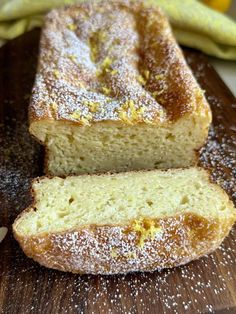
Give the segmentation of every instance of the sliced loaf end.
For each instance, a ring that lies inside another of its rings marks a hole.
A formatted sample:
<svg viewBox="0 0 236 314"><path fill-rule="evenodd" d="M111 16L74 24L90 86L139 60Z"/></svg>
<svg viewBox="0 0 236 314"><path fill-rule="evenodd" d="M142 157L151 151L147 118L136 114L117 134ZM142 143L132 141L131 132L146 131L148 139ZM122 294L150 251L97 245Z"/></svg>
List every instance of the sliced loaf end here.
<svg viewBox="0 0 236 314"><path fill-rule="evenodd" d="M109 175L70 177L65 179L57 178L43 178L34 182L33 187L35 201L34 205L22 213L16 220L13 227L15 236L26 254L47 267L78 273L108 274L123 273L134 271L151 271L162 268L175 266L186 263L212 251L218 247L229 232L236 218L236 210L225 192L218 186L210 182L207 172L197 167L181 170L134 172Z"/></svg>

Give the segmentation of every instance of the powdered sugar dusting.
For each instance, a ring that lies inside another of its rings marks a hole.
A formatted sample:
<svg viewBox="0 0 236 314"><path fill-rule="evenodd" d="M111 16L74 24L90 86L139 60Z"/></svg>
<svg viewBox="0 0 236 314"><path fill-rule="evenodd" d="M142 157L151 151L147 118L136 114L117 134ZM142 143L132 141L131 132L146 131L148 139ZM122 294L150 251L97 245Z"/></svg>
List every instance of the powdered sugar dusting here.
<svg viewBox="0 0 236 314"><path fill-rule="evenodd" d="M21 311L25 313L46 313L54 310L63 313L170 313L197 313L212 312L227 307L234 311L234 302L233 297L236 290L236 267L235 258L236 234L234 228L219 250L208 256L184 266L169 270L151 273L139 273L122 276L81 276L50 270L40 266L25 256L13 238L11 231L11 225L18 213L31 202L28 191L30 187L30 179L42 173L40 150L39 145L28 135L27 116L27 102L23 97L30 93L31 85L34 76L33 69L37 58L32 58L36 45L37 32L27 34L14 45L10 43L0 50L0 63L5 72L0 77L0 81L4 80L5 91L1 90L0 97L4 96L5 102L2 101L5 119L1 120L0 153L1 166L0 170L1 178L0 183L1 203L0 218L1 224L8 227L9 233L0 246L1 261L0 266L0 285L3 289L4 297L0 299L0 310L5 313L15 313ZM232 133L227 135L229 131L224 123L219 128L215 124L210 134L211 143L203 152L208 166L211 161L210 155L206 156L208 148L218 147L221 151L218 161L228 155L228 149L232 150ZM207 77L208 84L202 81L202 87L207 90L210 104L215 97L215 103L220 103L228 121L233 120L233 113L236 109L235 100L231 99L230 103L213 95L218 93L219 88L209 86L211 80ZM201 71L197 69L195 73L202 74L199 79L206 77L207 62L202 60ZM227 145L217 144L219 130L227 141ZM24 69L15 74L15 80L5 74L16 68ZM233 168L227 166L228 172L227 183L234 179L232 172ZM199 54L192 55L192 65L200 62ZM2 62L3 54L8 62ZM13 55L13 51L17 51L17 55ZM222 163L217 161L219 168ZM225 179L222 171L223 184ZM21 53L22 58L16 58ZM227 114L226 103L229 109ZM216 159L217 151L213 160ZM11 148L9 153L7 148Z"/></svg>
<svg viewBox="0 0 236 314"><path fill-rule="evenodd" d="M25 251L31 252L32 258L46 266L61 270L75 272L94 274L111 274L124 273L138 271L152 271L168 267L184 264L207 253L220 245L225 231L221 225L191 214L181 214L174 217L163 218L156 222L159 227L153 238L149 237L141 246L139 240L140 235L135 231L134 226L125 227L113 226L115 227L100 226L88 228L80 231L69 231L64 234L53 234L47 238L43 235L30 239L23 244Z"/></svg>
<svg viewBox="0 0 236 314"><path fill-rule="evenodd" d="M212 90L210 88L206 92L206 96L213 112L213 125L210 130L206 145L200 150L200 156L199 165L208 169L211 173L213 181L217 183L229 194L232 199L236 202L236 129L235 131L236 108L235 104L236 100L232 94L227 90L224 95L221 91L222 85L218 82L219 86L214 86ZM191 54L188 58L189 64L193 66L195 75L202 83L202 85L207 87L207 75L211 75L211 72L207 72L212 68L207 64L203 56L200 56L196 65L195 59L191 59ZM219 97L217 94L219 88Z"/></svg>
<svg viewBox="0 0 236 314"><path fill-rule="evenodd" d="M191 74L181 53L172 35L166 19L157 8L147 8L139 1L119 0L121 1L112 1L104 4L93 1L76 7L52 11L47 17L42 33L38 72L34 86L31 107L32 117L38 119L49 117L58 120L71 120L80 123L84 121L119 120L129 123L134 123L145 121L156 123L180 118L183 115L196 109L196 104L202 101L203 113L207 106L199 88ZM87 102L99 103L98 111L91 112ZM133 104L132 108L128 105L131 100ZM135 110L135 118L132 116ZM57 105L52 107L52 103Z"/></svg>
<svg viewBox="0 0 236 314"><path fill-rule="evenodd" d="M216 128L211 128L207 144L201 151L201 155L200 164L208 169L209 166L213 167L212 174L213 180L219 184L231 196L234 201L236 201L236 147L235 136L223 135L223 137L218 134L222 133L221 126L214 127ZM225 155L225 150L227 149L228 153L229 154Z"/></svg>

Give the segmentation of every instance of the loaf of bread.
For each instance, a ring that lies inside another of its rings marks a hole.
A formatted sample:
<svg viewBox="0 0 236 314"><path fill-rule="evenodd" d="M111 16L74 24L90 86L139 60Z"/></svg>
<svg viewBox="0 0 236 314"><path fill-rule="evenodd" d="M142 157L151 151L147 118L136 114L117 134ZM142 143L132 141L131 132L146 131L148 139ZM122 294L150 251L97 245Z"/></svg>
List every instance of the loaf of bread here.
<svg viewBox="0 0 236 314"><path fill-rule="evenodd" d="M52 11L47 15L41 36L39 62L30 105L30 131L46 148L46 174L60 175L161 168L192 166L196 161L196 153L206 139L211 118L211 113L203 93L192 74L174 38L167 20L163 13L156 7L149 7L141 1L117 0L119 1L87 1L83 4Z"/></svg>
<svg viewBox="0 0 236 314"><path fill-rule="evenodd" d="M124 273L136 271L150 271L184 264L216 249L227 235L236 218L236 210L225 192L218 186L210 182L207 171L197 168L190 168L182 170L156 170L144 172L130 172L117 174L72 176L64 179L58 177L37 179L33 184L34 203L17 218L13 226L14 235L27 255L44 266L74 273L109 274Z"/></svg>

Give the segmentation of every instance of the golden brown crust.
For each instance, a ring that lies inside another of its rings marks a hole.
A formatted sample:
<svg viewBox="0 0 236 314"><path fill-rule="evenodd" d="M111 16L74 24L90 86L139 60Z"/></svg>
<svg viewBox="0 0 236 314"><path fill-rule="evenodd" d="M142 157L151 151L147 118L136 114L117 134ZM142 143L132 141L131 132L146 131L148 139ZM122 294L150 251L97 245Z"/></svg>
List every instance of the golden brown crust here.
<svg viewBox="0 0 236 314"><path fill-rule="evenodd" d="M173 267L187 263L211 252L217 248L228 234L236 219L236 211L230 199L228 205L231 211L214 216L203 217L187 210L174 216L158 218L149 218L141 217L137 220L130 221L125 225L86 225L62 232L39 234L35 236L23 236L18 229L18 223L27 212L34 211L37 207L37 197L35 184L44 178L33 179L32 188L33 204L22 212L15 221L13 227L13 233L26 255L43 265L47 267L75 273L108 274L125 273L139 271L154 271L158 269ZM216 191L224 199L226 194L220 187L211 181L210 176L206 170L198 168ZM181 169L165 170L172 173L181 171ZM134 171L124 175L132 175L138 172ZM98 176L105 176L113 174L102 174ZM113 175L118 176L123 173ZM54 178L46 177L50 180Z"/></svg>
<svg viewBox="0 0 236 314"><path fill-rule="evenodd" d="M41 38L39 64L30 107L30 119L31 123L37 120L52 120L69 121L79 124L87 124L102 121L109 121L135 124L141 122L159 124L172 122L190 114L200 112L204 115L210 116L209 107L180 50L175 41L166 18L157 7L148 7L141 1L118 0L106 2L91 1L80 5L52 11L46 18Z"/></svg>
<svg viewBox="0 0 236 314"><path fill-rule="evenodd" d="M83 274L85 273L96 274L110 274L125 273L137 271L153 271L164 268L177 266L189 262L213 251L220 245L224 238L229 232L235 217L232 217L226 221L222 220L210 220L190 213L186 213L173 217L152 220L156 226L160 227L160 232L157 232L154 238L147 237L144 241L144 245L140 246L140 232L135 230L133 222L126 226L89 226L80 230L73 230L62 233L52 234L46 234L35 237L22 237L17 232L17 228L13 228L15 237L19 242L26 255L32 258L44 266L64 271Z"/></svg>

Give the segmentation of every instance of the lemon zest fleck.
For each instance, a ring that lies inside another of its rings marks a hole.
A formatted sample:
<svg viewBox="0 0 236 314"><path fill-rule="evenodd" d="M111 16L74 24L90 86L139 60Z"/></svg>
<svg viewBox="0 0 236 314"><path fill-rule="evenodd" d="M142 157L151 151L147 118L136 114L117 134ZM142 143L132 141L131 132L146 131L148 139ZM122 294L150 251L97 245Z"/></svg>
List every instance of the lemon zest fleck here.
<svg viewBox="0 0 236 314"><path fill-rule="evenodd" d="M137 257L135 252L128 252L126 255L129 259L133 259Z"/></svg>
<svg viewBox="0 0 236 314"><path fill-rule="evenodd" d="M112 63L111 57L110 59L107 55L107 58L106 56L101 65L101 67L105 69L105 68L110 67L110 66Z"/></svg>
<svg viewBox="0 0 236 314"><path fill-rule="evenodd" d="M132 124L132 122L129 118L126 111L120 110L118 113L118 117L123 121L128 124Z"/></svg>
<svg viewBox="0 0 236 314"><path fill-rule="evenodd" d="M54 102L50 104L53 110L56 111L58 107L58 105Z"/></svg>
<svg viewBox="0 0 236 314"><path fill-rule="evenodd" d="M60 73L58 69L56 69L53 71L53 75L54 75L56 79L59 79L60 75Z"/></svg>
<svg viewBox="0 0 236 314"><path fill-rule="evenodd" d="M144 70L144 73L143 71L145 79L148 80L150 76L150 71L148 70Z"/></svg>
<svg viewBox="0 0 236 314"><path fill-rule="evenodd" d="M164 74L157 74L159 75L155 75L155 79L158 80L160 80L164 78Z"/></svg>
<svg viewBox="0 0 236 314"><path fill-rule="evenodd" d="M142 85L145 85L146 84L146 80L144 79L142 75L138 75L137 77L137 81Z"/></svg>
<svg viewBox="0 0 236 314"><path fill-rule="evenodd" d="M146 109L145 107L141 107L137 109L133 100L128 100L124 103L123 103L118 111L118 115L120 119L129 124L133 124L135 122L139 122L137 121L141 120L141 116L142 116ZM130 113L128 115L128 111L129 109Z"/></svg>
<svg viewBox="0 0 236 314"><path fill-rule="evenodd" d="M90 112L94 113L98 111L100 106L100 103L96 102L89 101L85 101L84 104L88 106L90 111Z"/></svg>
<svg viewBox="0 0 236 314"><path fill-rule="evenodd" d="M154 239L156 235L162 232L163 230L159 225L157 228L155 221L151 220L153 219L144 218L140 218L142 219L134 220L132 227L132 231L133 230L138 233L139 233L139 237L138 246L142 248L144 247L145 242L149 237L152 241Z"/></svg>
<svg viewBox="0 0 236 314"><path fill-rule="evenodd" d="M81 82L79 82L79 87L84 88L85 88L85 85Z"/></svg>
<svg viewBox="0 0 236 314"><path fill-rule="evenodd" d="M98 55L98 47L95 45L91 45L91 60L94 62L96 62Z"/></svg>
<svg viewBox="0 0 236 314"><path fill-rule="evenodd" d="M71 23L72 24L68 24L67 27L69 30L74 31L76 30L77 26L75 24Z"/></svg>
<svg viewBox="0 0 236 314"><path fill-rule="evenodd" d="M164 93L164 89L163 89L159 91L155 91L152 93L153 97L159 96L160 95Z"/></svg>
<svg viewBox="0 0 236 314"><path fill-rule="evenodd" d="M72 62L76 62L77 60L77 59L76 55L68 55L68 57Z"/></svg>
<svg viewBox="0 0 236 314"><path fill-rule="evenodd" d="M118 256L117 250L114 248L113 248L110 253L111 257L114 258Z"/></svg>
<svg viewBox="0 0 236 314"><path fill-rule="evenodd" d="M82 116L81 121L83 125L88 125L86 126L90 125L89 119L90 120L92 116L90 115L85 116L87 117L83 117Z"/></svg>
<svg viewBox="0 0 236 314"><path fill-rule="evenodd" d="M111 75L116 75L118 72L118 70L113 69L115 70L110 71Z"/></svg>
<svg viewBox="0 0 236 314"><path fill-rule="evenodd" d="M107 34L105 32L102 31L98 32L97 38L98 36L98 41L103 42L106 40L107 36Z"/></svg>
<svg viewBox="0 0 236 314"><path fill-rule="evenodd" d="M98 77L102 75L102 71L99 69L97 70L96 71L96 76Z"/></svg>
<svg viewBox="0 0 236 314"><path fill-rule="evenodd" d="M137 112L139 116L144 114L146 110L146 107L139 107L141 108L137 109Z"/></svg>
<svg viewBox="0 0 236 314"><path fill-rule="evenodd" d="M70 117L77 120L81 118L81 111L79 110L74 111L71 115L70 113Z"/></svg>
<svg viewBox="0 0 236 314"><path fill-rule="evenodd" d="M151 120L146 118L145 120L144 118L144 122L151 125L154 124L154 121Z"/></svg>
<svg viewBox="0 0 236 314"><path fill-rule="evenodd" d="M102 88L103 93L108 96L109 94L110 96L111 91L112 90L104 86Z"/></svg>

